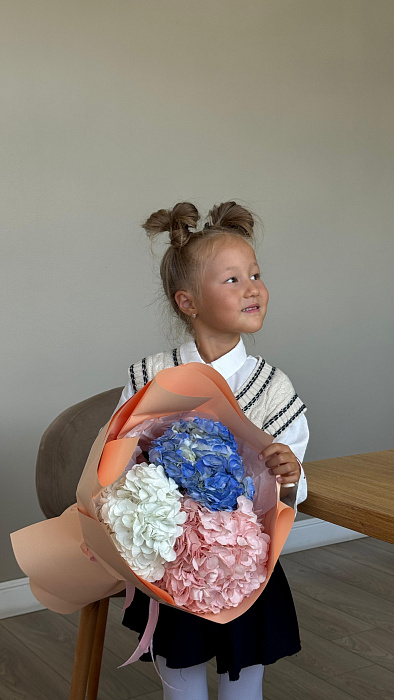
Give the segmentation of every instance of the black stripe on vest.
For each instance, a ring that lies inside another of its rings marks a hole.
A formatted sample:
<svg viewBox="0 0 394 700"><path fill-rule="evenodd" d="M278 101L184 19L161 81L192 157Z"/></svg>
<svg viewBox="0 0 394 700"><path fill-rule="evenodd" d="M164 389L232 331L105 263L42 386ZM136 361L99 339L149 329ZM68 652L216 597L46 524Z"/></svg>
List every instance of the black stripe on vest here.
<svg viewBox="0 0 394 700"><path fill-rule="evenodd" d="M174 366L178 366L179 364L177 354L177 348L175 348L174 350L173 348L172 354L173 358Z"/></svg>
<svg viewBox="0 0 394 700"><path fill-rule="evenodd" d="M271 381L276 371L276 367L273 367L270 373L270 374L265 382L259 390L254 397L242 410L245 412L253 405L257 402L262 393L264 392L268 385Z"/></svg>
<svg viewBox="0 0 394 700"><path fill-rule="evenodd" d="M132 384L134 394L135 392L136 394L138 390L137 388L134 371L134 365L131 365L129 369L129 373Z"/></svg>
<svg viewBox="0 0 394 700"><path fill-rule="evenodd" d="M306 409L306 405L304 403L300 408L287 422L287 423L283 425L280 429L278 429L273 436L275 438L279 436L299 415Z"/></svg>
<svg viewBox="0 0 394 700"><path fill-rule="evenodd" d="M291 407L298 397L298 396L299 395L295 394L286 406L283 408L274 416L266 423L264 424L263 429L263 430L267 428L285 413Z"/></svg>
<svg viewBox="0 0 394 700"><path fill-rule="evenodd" d="M146 358L143 358L142 361L142 369L144 385L146 385L148 382L148 377L146 363Z"/></svg>
<svg viewBox="0 0 394 700"><path fill-rule="evenodd" d="M265 364L265 360L263 359L261 364L254 374L251 379L241 392L235 397L237 401L239 401L251 387L256 380L260 374Z"/></svg>

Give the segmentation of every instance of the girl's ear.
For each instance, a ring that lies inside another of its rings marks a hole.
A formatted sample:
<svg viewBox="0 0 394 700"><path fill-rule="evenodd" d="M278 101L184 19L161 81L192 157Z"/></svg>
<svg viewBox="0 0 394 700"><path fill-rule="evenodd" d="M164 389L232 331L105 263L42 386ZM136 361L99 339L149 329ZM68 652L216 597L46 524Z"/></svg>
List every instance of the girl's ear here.
<svg viewBox="0 0 394 700"><path fill-rule="evenodd" d="M197 314L197 309L192 295L188 292L184 290L180 290L175 293L174 297L175 301L179 308L184 314L188 316L192 316L193 314Z"/></svg>

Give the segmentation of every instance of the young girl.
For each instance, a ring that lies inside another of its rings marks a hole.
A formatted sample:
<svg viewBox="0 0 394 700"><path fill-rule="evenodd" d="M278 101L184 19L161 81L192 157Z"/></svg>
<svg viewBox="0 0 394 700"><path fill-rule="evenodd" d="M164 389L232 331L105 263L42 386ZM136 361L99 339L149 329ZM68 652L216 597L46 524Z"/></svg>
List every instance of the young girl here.
<svg viewBox="0 0 394 700"><path fill-rule="evenodd" d="M254 333L260 330L267 310L268 292L262 280L252 244L254 221L251 212L232 201L213 207L202 230L195 231L199 217L197 209L191 203L181 202L171 210L161 210L151 215L143 226L150 237L169 231L170 244L162 260L160 271L165 293L175 313L186 325L193 339L173 350L146 357L129 368L129 381L123 391L118 407L155 376L159 370L189 362L208 363L225 378L246 416L275 439L260 455L281 486L281 498L293 507L306 498L306 481L301 465L308 439L308 427L304 413L306 409L286 375L260 357L247 356L241 333ZM153 648L164 684L164 700L207 700L206 662L215 656L219 678L219 700L243 699L261 700L264 665L300 651L298 626L290 590L279 561L263 593L248 611L233 621L223 625L162 605L153 641ZM142 634L148 618L149 597L137 590L134 600L125 613L123 625ZM147 653L141 660L151 660Z"/></svg>

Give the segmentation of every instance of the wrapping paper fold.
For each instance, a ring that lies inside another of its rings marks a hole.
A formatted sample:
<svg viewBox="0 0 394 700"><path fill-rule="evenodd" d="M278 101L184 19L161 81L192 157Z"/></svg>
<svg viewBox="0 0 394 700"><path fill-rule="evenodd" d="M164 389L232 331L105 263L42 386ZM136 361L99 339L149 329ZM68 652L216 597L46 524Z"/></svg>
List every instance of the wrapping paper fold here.
<svg viewBox="0 0 394 700"><path fill-rule="evenodd" d="M92 602L119 592L129 582L156 600L177 607L169 594L140 578L133 572L117 550L105 525L97 519L94 500L103 487L113 483L123 472L138 445L138 437L123 437L144 421L160 416L194 412L210 416L226 425L236 438L240 439L256 452L260 452L272 442L272 437L265 433L247 419L239 407L226 381L212 368L198 362L160 371L154 379L121 407L99 434L92 447L77 489L77 502L58 517L35 524L13 533L11 539L18 564L29 578L32 592L45 607L60 613L71 613ZM270 486L274 491L274 504L264 515L264 528L271 538L266 581L249 597L244 599L238 607L223 610L219 613L205 613L198 616L221 623L226 623L244 613L261 594L270 576L292 526L295 514L293 509L279 501L279 488L273 475ZM266 470L265 464L261 461L261 469Z"/></svg>

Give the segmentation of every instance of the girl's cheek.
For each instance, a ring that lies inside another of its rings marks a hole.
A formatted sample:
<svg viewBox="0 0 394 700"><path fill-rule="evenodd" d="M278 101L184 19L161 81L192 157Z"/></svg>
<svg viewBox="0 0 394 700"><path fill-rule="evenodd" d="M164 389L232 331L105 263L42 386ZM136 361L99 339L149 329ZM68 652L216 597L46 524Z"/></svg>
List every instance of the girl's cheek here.
<svg viewBox="0 0 394 700"><path fill-rule="evenodd" d="M263 300L267 303L268 303L269 298L269 294L268 290L263 282L261 281L260 295Z"/></svg>

